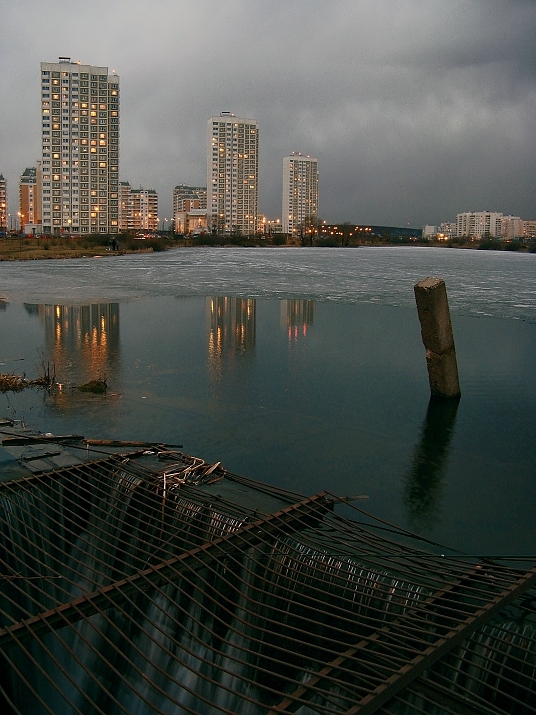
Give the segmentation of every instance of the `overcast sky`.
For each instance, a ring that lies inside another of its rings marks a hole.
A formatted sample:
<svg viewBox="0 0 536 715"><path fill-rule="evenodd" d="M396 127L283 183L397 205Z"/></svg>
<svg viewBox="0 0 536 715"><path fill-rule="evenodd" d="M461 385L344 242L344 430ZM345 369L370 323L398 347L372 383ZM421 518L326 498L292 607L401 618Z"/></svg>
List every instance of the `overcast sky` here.
<svg viewBox="0 0 536 715"><path fill-rule="evenodd" d="M206 127L208 118L225 110L260 122L259 210L274 219L281 216L282 158L295 150L319 158L321 218L328 220L418 227L454 219L458 211L494 210L536 220L536 0L150 0L0 0L0 171L7 178L11 212L16 212L18 176L40 157L40 61L57 61L59 55L116 70L120 77L121 99L120 178L158 191L161 217L170 216L172 188L178 183L206 184Z"/></svg>

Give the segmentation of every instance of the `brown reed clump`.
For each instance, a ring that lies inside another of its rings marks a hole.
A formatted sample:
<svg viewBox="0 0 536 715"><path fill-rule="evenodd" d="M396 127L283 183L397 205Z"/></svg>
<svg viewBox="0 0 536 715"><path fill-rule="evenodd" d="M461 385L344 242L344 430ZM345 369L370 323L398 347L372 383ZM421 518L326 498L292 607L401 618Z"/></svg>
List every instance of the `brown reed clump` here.
<svg viewBox="0 0 536 715"><path fill-rule="evenodd" d="M4 393L8 391L18 392L23 390L29 386L29 382L23 377L19 375L9 374L0 374L0 392Z"/></svg>

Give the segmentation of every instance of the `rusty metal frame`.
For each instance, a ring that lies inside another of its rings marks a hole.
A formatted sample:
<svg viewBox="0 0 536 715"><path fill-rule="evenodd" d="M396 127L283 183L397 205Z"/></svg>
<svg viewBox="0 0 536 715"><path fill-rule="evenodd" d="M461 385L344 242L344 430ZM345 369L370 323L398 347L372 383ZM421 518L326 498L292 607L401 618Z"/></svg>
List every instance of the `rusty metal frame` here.
<svg viewBox="0 0 536 715"><path fill-rule="evenodd" d="M436 662L467 638L481 625L486 622L497 612L509 604L536 583L536 566L508 588L497 595L483 607L478 609L444 635L440 636L435 642L391 675L358 703L347 711L344 715L371 715ZM295 712L312 695L311 688L341 668L344 662L365 650L381 644L381 639L392 632L394 626L416 618L426 621L435 608L441 609L441 602L448 593L465 585L463 581L453 583L427 599L417 608L407 612L395 622L387 625L348 649L279 703L268 711L267 715ZM471 576L482 576L473 569ZM421 641L424 646L426 641Z"/></svg>
<svg viewBox="0 0 536 715"><path fill-rule="evenodd" d="M274 704L265 707L269 715L294 712L304 705L321 714L371 715L399 700L418 713L422 708L407 701L410 692L431 702L443 700L447 713L465 701L466 695L448 691L448 680L430 681L425 673L536 582L536 567L527 573L501 565L440 556L401 543L408 533L390 526L346 521L332 512L333 496L324 492L305 499L264 484L258 489L288 504L271 514L261 514L195 487L165 486L161 471L136 462L140 452L121 453L3 483L0 493L13 498L16 509L9 524L0 513L0 529L31 517L36 520L35 543L27 546L24 540L17 544L13 563L24 563L24 558L37 558L54 544L54 533L65 533L65 557L69 552L76 497L79 493L91 500L92 522L64 576L66 585L76 586L77 568L84 569L84 554L91 554L87 573L101 575L105 584L91 591L85 587L98 584L88 576L81 597L62 601L69 591L59 584L57 590L22 583L29 576L3 575L12 580L8 598L13 605L19 593L35 609L0 630L0 648L9 667L16 668L9 654L19 651L32 659L30 643L40 647L62 669L43 637L47 634L75 658L87 677L95 681L95 676L71 649L63 628L67 628L109 669L115 668L106 653L100 653L77 625L82 621L106 641L106 628L115 629L114 613L135 625L137 616L144 622L143 636L193 674L188 656L212 666L213 662L173 636L169 649L160 643L161 637L169 637L154 618L145 614L146 602L158 608L156 597L168 598L167 587L197 591L212 622L207 625L199 614L184 631L196 643L196 628L215 639L226 623L238 637L248 632L247 640L218 669L229 678L259 658L254 671L264 677L275 672L284 688L278 691L265 682L261 690ZM134 480L130 495L140 488L151 493L148 528L150 548L139 541L144 529L136 527L127 563L111 566L119 540L110 529L117 523L123 528L129 512L143 497L143 490L131 502L124 499L128 492L118 488L119 471ZM152 683L135 658L146 656L132 640L127 663L133 674L164 696L162 684ZM159 669L161 674L216 712L232 712ZM234 598L246 598L238 614L213 591L213 578ZM300 680L280 669L293 657L306 661ZM66 519L64 525L39 536L39 519ZM478 701L467 692L474 714L501 712ZM210 685L237 696L230 684L222 684L209 672L201 677ZM163 712L151 705L133 680L124 683L154 712ZM319 630L308 654L308 617ZM242 701L260 707L259 694L242 692ZM229 479L255 489L255 482L222 472ZM177 522L186 507L191 511L187 526ZM249 688L257 685L254 675L240 675ZM171 624L189 615L182 605ZM284 642L276 641L280 623L285 623ZM55 606L39 609L40 601L50 599ZM265 598L275 588L277 601L271 604ZM181 703L179 710L193 714L198 711ZM109 512L112 521L99 523ZM220 534L200 541L200 535ZM357 618L363 618L357 630L353 630ZM417 595L413 583L424 589ZM348 632L360 639L347 639Z"/></svg>
<svg viewBox="0 0 536 715"><path fill-rule="evenodd" d="M190 561L195 561L197 567L213 558L212 551L230 551L238 547L237 542L244 540L248 547L254 546L260 539L271 533L280 534L284 527L291 528L297 522L296 511L300 518L324 510L326 493L321 492L298 503L246 525L227 536L221 537L185 552L174 558L162 562L103 588L28 619L23 620L19 625L0 629L0 649L7 648L14 635L19 639L36 635L47 626L62 627L66 621L73 623L83 617L87 618L104 606L109 607L120 602L124 596L138 588L142 590L148 587L146 580L155 585L169 577L170 573L184 566L188 566Z"/></svg>

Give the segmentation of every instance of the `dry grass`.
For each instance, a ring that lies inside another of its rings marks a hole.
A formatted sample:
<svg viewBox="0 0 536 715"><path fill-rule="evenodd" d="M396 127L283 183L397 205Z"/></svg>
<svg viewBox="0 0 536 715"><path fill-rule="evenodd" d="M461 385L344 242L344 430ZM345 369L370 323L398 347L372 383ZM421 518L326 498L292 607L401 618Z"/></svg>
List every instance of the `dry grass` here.
<svg viewBox="0 0 536 715"><path fill-rule="evenodd" d="M0 392L6 393L7 391L18 392L25 389L28 385L28 381L21 376L12 374L0 374Z"/></svg>
<svg viewBox="0 0 536 715"><path fill-rule="evenodd" d="M128 236L119 236L120 251L111 251L108 244L109 236L90 235L83 237L72 238L64 237L13 237L0 239L0 261L23 260L59 259L104 256L117 256L128 253L146 253L165 249L177 245L177 241L164 241L160 239L137 241Z"/></svg>
<svg viewBox="0 0 536 715"><path fill-rule="evenodd" d="M13 374L0 374L0 392L4 393L9 391L18 392L30 387L51 387L51 380L50 376L43 376L32 380L28 380L22 376Z"/></svg>
<svg viewBox="0 0 536 715"><path fill-rule="evenodd" d="M0 238L0 260L33 260L42 259L75 258L98 255L112 255L104 245L89 245L81 239L29 238Z"/></svg>

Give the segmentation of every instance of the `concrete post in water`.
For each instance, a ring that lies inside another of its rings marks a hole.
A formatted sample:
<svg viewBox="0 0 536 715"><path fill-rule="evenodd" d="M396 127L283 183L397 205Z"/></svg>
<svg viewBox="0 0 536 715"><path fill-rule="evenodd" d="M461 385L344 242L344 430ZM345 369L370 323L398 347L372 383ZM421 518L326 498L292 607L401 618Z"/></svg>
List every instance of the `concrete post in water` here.
<svg viewBox="0 0 536 715"><path fill-rule="evenodd" d="M431 395L449 398L459 397L461 393L459 383L455 348L445 283L442 279L435 277L428 277L415 285L414 289L423 342L426 349L426 357Z"/></svg>

